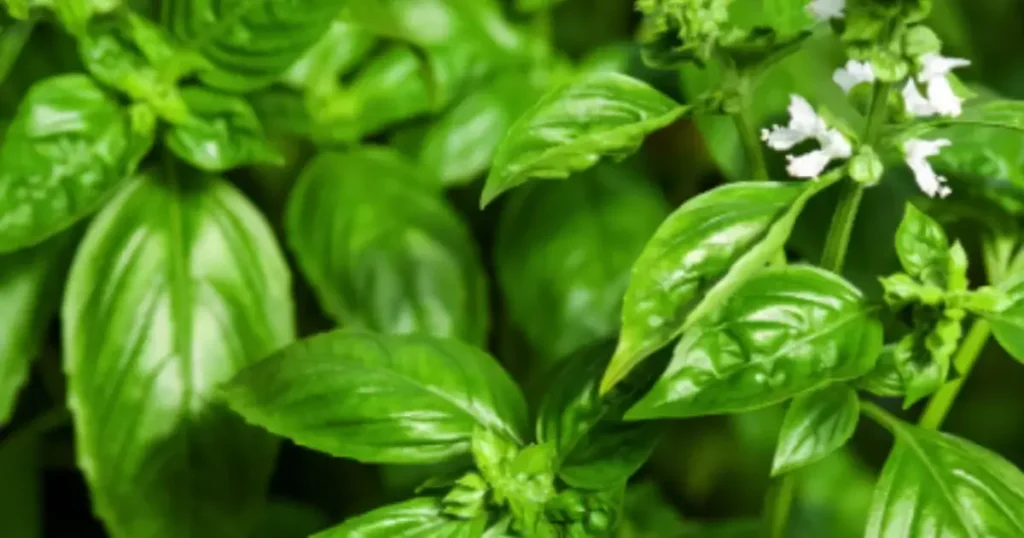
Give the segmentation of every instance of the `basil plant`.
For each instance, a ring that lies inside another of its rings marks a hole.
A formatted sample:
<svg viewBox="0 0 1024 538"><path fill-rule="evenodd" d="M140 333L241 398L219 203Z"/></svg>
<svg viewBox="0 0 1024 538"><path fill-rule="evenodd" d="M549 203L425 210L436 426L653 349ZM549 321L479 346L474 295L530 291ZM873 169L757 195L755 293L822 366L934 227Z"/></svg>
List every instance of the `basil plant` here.
<svg viewBox="0 0 1024 538"><path fill-rule="evenodd" d="M1020 365L993 357L991 374L968 379L984 352L1024 362L1024 103L1014 100L1013 44L1024 38L1005 23L1024 14L1014 1L837 0L4 0L0 26L0 498L0 537L105 536L112 538L656 538L713 537L1018 538L1024 536L1024 439L1020 439ZM941 429L950 410L999 427Z"/></svg>

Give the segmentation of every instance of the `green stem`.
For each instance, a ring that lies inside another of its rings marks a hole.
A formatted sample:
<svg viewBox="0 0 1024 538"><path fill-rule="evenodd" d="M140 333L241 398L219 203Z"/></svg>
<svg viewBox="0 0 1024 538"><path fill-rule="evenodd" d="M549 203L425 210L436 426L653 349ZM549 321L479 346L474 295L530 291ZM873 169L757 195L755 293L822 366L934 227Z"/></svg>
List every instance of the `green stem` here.
<svg viewBox="0 0 1024 538"><path fill-rule="evenodd" d="M895 434L900 426L900 421L895 417L873 402L866 400L861 400L860 405L861 412Z"/></svg>
<svg viewBox="0 0 1024 538"><path fill-rule="evenodd" d="M742 143L750 165L754 181L769 181L769 176L765 156L760 140L754 128L749 112L750 108L744 103L742 111L732 114L732 118ZM746 90L744 90L744 101L746 101Z"/></svg>
<svg viewBox="0 0 1024 538"><path fill-rule="evenodd" d="M918 423L923 429L938 430L947 415L972 369L976 363L991 333L990 324L984 320L978 320L974 324L962 343L953 360L954 369L961 374L958 378L943 385L941 389L931 397Z"/></svg>
<svg viewBox="0 0 1024 538"><path fill-rule="evenodd" d="M852 231L863 195L863 185L849 180L845 186L835 215L831 223L821 264L823 268L839 274L843 267ZM763 533L770 538L780 538L784 536L793 499L794 479L792 473L783 476L774 484L767 498L763 518ZM876 83L865 130L864 143L869 145L873 143L884 125L886 108L890 86L885 83Z"/></svg>

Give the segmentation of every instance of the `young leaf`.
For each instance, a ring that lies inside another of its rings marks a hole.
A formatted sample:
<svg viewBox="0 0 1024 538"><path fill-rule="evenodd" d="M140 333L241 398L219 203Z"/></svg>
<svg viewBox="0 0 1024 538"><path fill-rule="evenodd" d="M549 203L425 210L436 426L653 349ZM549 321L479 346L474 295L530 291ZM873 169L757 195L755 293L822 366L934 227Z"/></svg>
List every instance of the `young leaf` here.
<svg viewBox="0 0 1024 538"><path fill-rule="evenodd" d="M36 247L15 253L0 256L0 428L10 419L19 391L28 378L29 367L37 352L47 325L56 314L68 263L77 240L78 233L66 232Z"/></svg>
<svg viewBox="0 0 1024 538"><path fill-rule="evenodd" d="M515 123L499 146L481 198L482 207L502 193L531 179L565 179L573 173L592 167L604 156L621 159L637 150L646 135L668 125L685 113L686 108L644 83L625 75L609 72L598 72L584 75L574 81L547 94Z"/></svg>
<svg viewBox="0 0 1024 538"><path fill-rule="evenodd" d="M948 238L940 224L908 202L905 209L904 217L898 228L895 242L896 252L905 271L913 277L929 284L945 288L948 275L948 264L950 249Z"/></svg>
<svg viewBox="0 0 1024 538"><path fill-rule="evenodd" d="M605 392L648 356L716 309L745 280L761 268L784 247L796 220L808 199L833 182L839 176L824 177L812 185L772 183L742 183L723 186L689 200L666 219L648 243L633 267L622 310L622 328L617 350L601 383Z"/></svg>
<svg viewBox="0 0 1024 538"><path fill-rule="evenodd" d="M263 502L263 493L274 463L276 442L267 434L246 424L213 399L218 385L249 363L295 338L290 273L268 223L239 192L222 180L211 178L184 178L171 171L159 178L145 177L128 184L92 222L74 260L62 309L63 348L68 384L68 400L75 428L78 463L86 478L96 511L113 537L245 537L251 517Z"/></svg>
<svg viewBox="0 0 1024 538"><path fill-rule="evenodd" d="M859 400L855 390L844 384L836 384L818 391L796 397L792 402L786 413L775 452L771 475L783 474L819 461L844 445L853 435L859 416Z"/></svg>
<svg viewBox="0 0 1024 538"><path fill-rule="evenodd" d="M526 413L524 400L517 386L491 356L463 343L420 336L380 335L356 331L342 330L322 334L296 343L247 368L226 386L224 393L228 404L248 421L314 449L337 456L378 463L433 463L467 453L474 428L483 425L513 440L521 440Z"/></svg>
<svg viewBox="0 0 1024 538"><path fill-rule="evenodd" d="M865 538L968 538L1024 535L1024 473L997 454L965 440L946 434L922 429L891 419L883 419L897 437L896 445L887 460L876 488Z"/></svg>
<svg viewBox="0 0 1024 538"><path fill-rule="evenodd" d="M999 312L988 314L986 318L992 327L993 334L1001 346L1013 357L1019 361L1024 362L1024 278L1017 278L1000 287L1006 292L1007 304Z"/></svg>
<svg viewBox="0 0 1024 538"><path fill-rule="evenodd" d="M161 6L161 23L183 48L201 54L210 65L198 75L204 83L216 89L237 92L251 91L270 85L326 33L340 8L335 0L255 0L227 5L216 4L208 0L170 0Z"/></svg>
<svg viewBox="0 0 1024 538"><path fill-rule="evenodd" d="M130 174L150 139L142 134L133 132L128 115L87 76L75 74L47 78L33 85L19 106L5 134L0 158L0 253L18 250L38 243L70 226L96 209Z"/></svg>
<svg viewBox="0 0 1024 538"><path fill-rule="evenodd" d="M533 185L516 193L503 210L496 240L495 254L498 277L512 318L520 325L536 348L552 359L560 358L581 347L613 336L619 327L622 298L629 279L630 268L666 213L664 201L658 192L624 166L604 164L587 171L571 181Z"/></svg>
<svg viewBox="0 0 1024 538"><path fill-rule="evenodd" d="M723 305L716 315L686 333L676 348L671 364L657 383L625 416L631 420L733 413L765 407L825 386L833 382L861 377L874 367L882 347L882 325L872 317L859 290L832 273L809 266L767 268L747 280Z"/></svg>
<svg viewBox="0 0 1024 538"><path fill-rule="evenodd" d="M595 490L605 489L628 480L648 458L661 434L660 424L652 423L622 423L622 415L652 383L665 361L648 361L649 367L640 368L625 382L617 386L614 391L603 397L598 393L599 381L612 353L611 345L600 345L582 349L560 366L551 376L552 380L541 402L536 423L536 435L539 442L554 445L559 463L558 472L562 480L574 487Z"/></svg>
<svg viewBox="0 0 1024 538"><path fill-rule="evenodd" d="M166 134L166 146L182 159L202 170L210 172L223 172L240 166L260 164L283 165L283 157L267 140L256 114L245 100L237 96L218 92L199 87L192 87L184 90L182 96L188 107L190 114L187 120L171 127Z"/></svg>
<svg viewBox="0 0 1024 538"><path fill-rule="evenodd" d="M341 324L392 333L420 332L439 336L454 336L472 343L483 343L488 323L487 297L484 273L467 227L434 189L434 179L426 177L393 150L362 148L345 153L321 154L306 167L292 193L286 213L286 236L302 270L312 284L323 309Z"/></svg>
<svg viewBox="0 0 1024 538"><path fill-rule="evenodd" d="M351 519L339 525L317 533L309 538L395 538L400 537L417 538L421 537L472 538L482 536L488 522L485 516L467 520L459 519L444 514L441 500L433 498L417 498L396 504L385 506Z"/></svg>

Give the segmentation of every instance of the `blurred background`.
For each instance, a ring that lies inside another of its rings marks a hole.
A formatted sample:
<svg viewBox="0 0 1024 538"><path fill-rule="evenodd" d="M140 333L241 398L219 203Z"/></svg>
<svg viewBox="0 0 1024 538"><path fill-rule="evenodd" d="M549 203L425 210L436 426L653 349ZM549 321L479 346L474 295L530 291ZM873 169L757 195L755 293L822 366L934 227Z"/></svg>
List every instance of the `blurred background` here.
<svg viewBox="0 0 1024 538"><path fill-rule="evenodd" d="M627 520L618 537L748 536L764 495L782 409L770 408L750 414L676 421L652 458L636 478L627 500ZM82 477L75 465L71 429L64 414L47 411L62 404L64 382L60 364L59 327L55 321L11 424L0 436L0 523L21 521L17 534L0 534L3 538L64 537L88 538L105 536L93 514ZM270 491L272 502L255 538L301 537L347 516L405 497L435 469L374 467L337 459L284 443ZM662 194L665 212L695 194L745 175L742 148L728 118L680 122L650 137L641 151L624 163L594 174L630 174ZM1024 100L1024 4L1019 0L948 0L936 3L931 25L945 41L945 55L972 59L974 65L958 74L979 92ZM799 474L792 537L861 537L875 477L891 445L889 434L865 420L850 447ZM633 43L639 20L630 0L567 0L558 6L548 24L558 48L571 60L609 62L684 102L707 84L711 74L688 68L682 74L645 68ZM1024 368L991 342L943 428L988 447L1024 467ZM471 225L492 284L491 350L534 396L540 392L542 375L558 360L536 346L510 318L495 270L495 243L506 206L525 196L559 197L562 186L544 183L479 210L480 179L449 189L449 199ZM1016 227L1024 204L1024 137L1007 132L984 137L970 135L943 159L957 198L990 205ZM851 245L846 275L875 298L880 294L876 277L897 271L892 239L905 202L918 194L910 175L894 166L882 183L868 191ZM761 126L782 120L790 92L797 92L841 115L857 114L831 80L831 72L845 60L828 35L815 37L803 50L772 69L755 90L754 115ZM0 89L0 116L8 120L31 82L55 73L80 70L72 39L53 26L40 26ZM284 197L312 149L282 134L277 141L292 158L286 169L242 170L229 176L279 225ZM828 192L808 208L791 242L791 259L817 261L836 195ZM979 252L985 229L967 219L949 222L951 235L965 243L972 254L972 282L984 283ZM331 328L305 283L296 278L301 335ZM401 147L433 124L435 116L407 119L375 135L375 141ZM921 405L903 412L896 401L884 402L888 409L914 420ZM274 133L275 112L264 109L260 117ZM781 178L782 160L772 155L773 175ZM41 437L31 435L32 428L47 432Z"/></svg>

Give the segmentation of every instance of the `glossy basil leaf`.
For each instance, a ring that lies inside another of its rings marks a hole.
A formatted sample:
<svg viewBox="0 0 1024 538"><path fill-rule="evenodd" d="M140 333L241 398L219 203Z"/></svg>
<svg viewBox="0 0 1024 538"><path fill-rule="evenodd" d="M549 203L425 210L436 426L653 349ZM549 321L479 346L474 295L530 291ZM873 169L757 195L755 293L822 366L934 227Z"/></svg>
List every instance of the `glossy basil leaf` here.
<svg viewBox="0 0 1024 538"><path fill-rule="evenodd" d="M574 81L548 93L515 122L499 147L481 197L481 206L485 205L502 193L532 179L562 179L593 166L604 156L621 159L637 151L645 136L672 123L686 112L686 108L644 83L625 75L609 72L598 72L583 75Z"/></svg>
<svg viewBox="0 0 1024 538"><path fill-rule="evenodd" d="M19 106L4 136L4 142L0 150L0 253L14 251L36 244L69 227L95 210L129 175L151 140L151 133L133 133L131 118L87 76L75 74L47 78L33 85Z"/></svg>
<svg viewBox="0 0 1024 538"><path fill-rule="evenodd" d="M255 0L248 2L222 5L205 0L170 0L160 9L161 23L182 48L201 54L210 65L198 75L205 84L220 90L242 92L263 88L274 82L326 32L340 9L338 3L332 0L303 0L299 3L288 0Z"/></svg>
<svg viewBox="0 0 1024 538"><path fill-rule="evenodd" d="M136 46L124 26L112 23L95 27L78 39L79 54L85 67L99 81L124 93L132 99L149 105L161 116L171 122L183 122L188 116L188 108L177 86L176 71L163 71L152 63ZM169 68L173 55L168 49L158 55L164 69ZM160 43L165 47L169 47L168 43Z"/></svg>
<svg viewBox="0 0 1024 538"><path fill-rule="evenodd" d="M604 489L626 481L647 459L661 433L660 425L653 423L623 423L622 415L651 385L664 366L664 361L652 360L632 374L627 380L603 397L599 394L599 382L614 349L609 343L585 348L577 352L555 370L540 405L536 425L537 442L552 444L558 457L558 472L563 481L575 487L595 490Z"/></svg>
<svg viewBox="0 0 1024 538"><path fill-rule="evenodd" d="M845 445L853 435L859 418L859 399L855 390L844 384L837 384L794 398L786 412L775 453L772 468L772 475L783 474L819 461Z"/></svg>
<svg viewBox="0 0 1024 538"><path fill-rule="evenodd" d="M365 328L388 333L418 333L457 337L471 343L482 343L489 325L485 277L471 237L464 223L433 188L432 179L424 176L394 150L363 148L344 153L321 154L306 167L291 195L286 213L286 237L324 310L342 325Z"/></svg>
<svg viewBox="0 0 1024 538"><path fill-rule="evenodd" d="M317 533L309 538L461 538L474 538L482 536L486 528L487 518L483 516L468 520L463 520L443 514L443 505L439 499L431 498L418 498L383 507L350 519L340 525Z"/></svg>
<svg viewBox="0 0 1024 538"><path fill-rule="evenodd" d="M727 299L716 314L684 334L667 369L651 390L625 416L631 420L733 413L766 407L823 387L833 382L861 377L873 368L882 349L882 325L872 315L859 291L840 277L821 269L807 266L767 268L752 276Z"/></svg>
<svg viewBox="0 0 1024 538"><path fill-rule="evenodd" d="M830 180L822 179L810 185L773 183L744 183L725 185L688 200L665 220L647 244L633 267L622 310L622 326L617 351L602 382L603 391L611 387L648 356L719 307L740 284L767 263L773 255L783 249L795 222L807 200L828 184Z"/></svg>
<svg viewBox="0 0 1024 538"><path fill-rule="evenodd" d="M554 360L584 346L613 336L618 332L622 299L629 280L630 270L644 246L666 214L665 204L659 192L626 167L607 163L593 168L566 182L536 184L517 192L505 207L499 224L495 250L497 274L511 316L541 353Z"/></svg>
<svg viewBox="0 0 1024 538"><path fill-rule="evenodd" d="M168 148L185 161L202 170L210 172L221 172L242 166L259 164L284 165L284 158L264 136L262 127L252 107L242 98L234 95L222 93L200 87L190 87L181 92L190 112L189 119L179 124L171 126L167 132L165 140Z"/></svg>
<svg viewBox="0 0 1024 538"><path fill-rule="evenodd" d="M91 223L74 259L62 308L62 340L78 462L87 480L96 511L112 537L245 537L259 507L275 460L275 439L248 425L215 400L216 389L243 367L294 338L294 319L289 270L268 223L242 194L221 179L187 178L170 169L160 177L144 177L128 183Z"/></svg>
<svg viewBox="0 0 1024 538"><path fill-rule="evenodd" d="M963 113L955 118L945 118L934 120L930 123L946 126L953 125L969 125L977 127L983 127L1009 129L1019 131L1024 131L1024 101L1010 100L979 100L964 107Z"/></svg>
<svg viewBox="0 0 1024 538"><path fill-rule="evenodd" d="M903 396L907 391L906 383L896 363L896 358L898 354L898 344L889 344L884 347L874 368L865 376L857 381L858 387L878 396L886 397Z"/></svg>
<svg viewBox="0 0 1024 538"><path fill-rule="evenodd" d="M1019 536L1024 534L1024 473L997 454L973 443L947 434L926 430L893 420L889 423L897 438L896 446L887 459L875 491L865 538L892 538L912 536L918 538L1004 536Z"/></svg>
<svg viewBox="0 0 1024 538"><path fill-rule="evenodd" d="M906 206L904 217L899 226L895 241L896 252L905 271L913 277L927 283L945 288L948 276L949 241L941 225L909 203Z"/></svg>
<svg viewBox="0 0 1024 538"><path fill-rule="evenodd" d="M378 463L427 463L443 461L468 452L474 428L482 425L515 440L521 439L527 410L518 387L491 356L463 343L417 335L381 335L345 329L318 335L287 347L241 372L225 389L225 397L231 407L250 422L309 447L337 456Z"/></svg>
<svg viewBox="0 0 1024 538"><path fill-rule="evenodd" d="M998 312L986 316L992 328L993 334L1001 346L1013 357L1019 361L1024 362L1024 278L1017 278L1001 286L1007 297L1007 305Z"/></svg>
<svg viewBox="0 0 1024 538"><path fill-rule="evenodd" d="M295 89L304 89L316 92L324 91L337 85L341 76L345 74L370 53L377 40L365 29L350 23L338 20L334 20L325 34L294 63L283 75L282 82Z"/></svg>
<svg viewBox="0 0 1024 538"><path fill-rule="evenodd" d="M28 379L30 365L36 355L46 328L57 312L64 278L78 234L67 232L33 248L0 256L0 428L11 418L20 389Z"/></svg>

